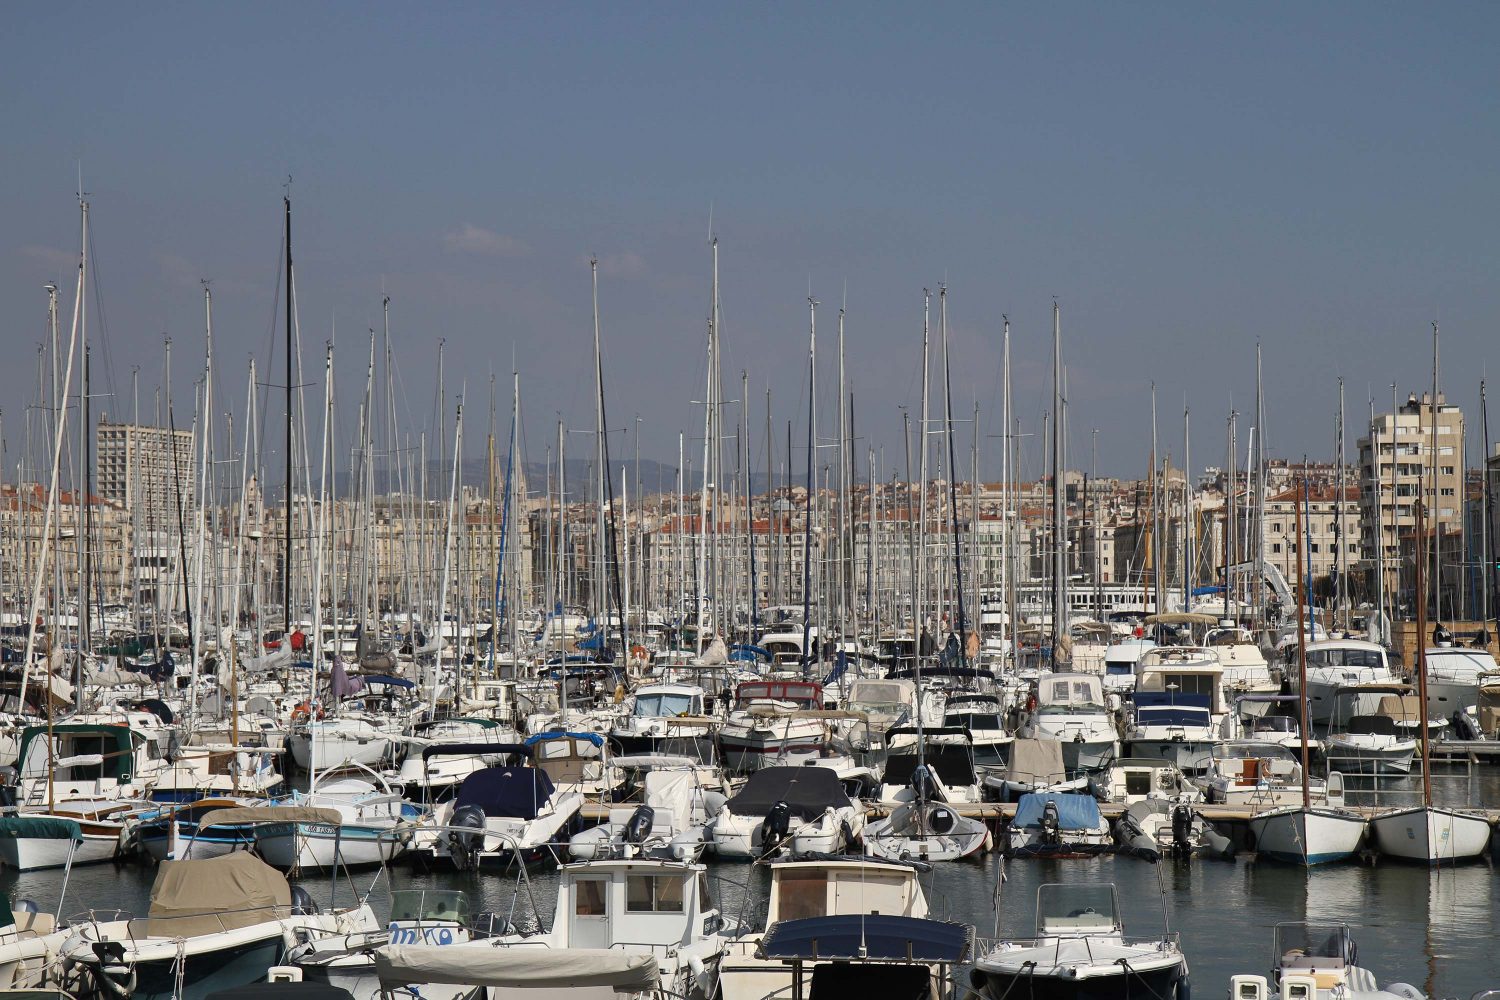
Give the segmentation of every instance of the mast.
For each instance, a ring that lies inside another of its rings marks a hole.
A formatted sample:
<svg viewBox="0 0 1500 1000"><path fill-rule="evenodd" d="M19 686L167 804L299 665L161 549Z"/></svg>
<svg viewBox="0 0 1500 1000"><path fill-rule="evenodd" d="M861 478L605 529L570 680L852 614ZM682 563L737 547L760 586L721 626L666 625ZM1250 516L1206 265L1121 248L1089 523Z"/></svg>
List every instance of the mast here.
<svg viewBox="0 0 1500 1000"><path fill-rule="evenodd" d="M1190 407L1184 406L1184 483L1183 506L1184 563L1183 570L1183 611L1190 611L1196 564L1195 537L1196 526L1194 522L1191 491L1192 475L1190 419ZM1229 616L1229 607L1226 601L1224 615Z"/></svg>
<svg viewBox="0 0 1500 1000"><path fill-rule="evenodd" d="M922 640L927 637L926 618L927 563L926 546L927 537L926 496L928 477L928 450L927 446L929 377L929 325L930 291L923 288L922 365L921 410L918 425L919 479L916 518L916 563L917 583L914 599L916 603L916 619L919 627L917 650L918 660L923 653Z"/></svg>
<svg viewBox="0 0 1500 1000"><path fill-rule="evenodd" d="M1058 666L1058 651L1068 630L1066 584L1067 569L1066 556L1066 513L1062 479L1064 438L1062 412L1063 404L1060 305L1054 300L1053 307L1053 397L1052 429L1052 474L1053 492L1052 502L1053 544L1052 605L1053 617L1052 666L1055 671Z"/></svg>
<svg viewBox="0 0 1500 1000"><path fill-rule="evenodd" d="M1483 484L1482 502L1484 511L1484 547L1488 570L1482 574L1485 589L1482 615L1487 622L1496 618L1492 607L1492 600L1495 595L1500 595L1500 557L1497 557L1495 533L1493 529L1494 503L1492 476L1489 469L1491 450L1487 413L1487 402L1485 380L1480 381L1482 431L1484 443Z"/></svg>
<svg viewBox="0 0 1500 1000"><path fill-rule="evenodd" d="M1416 505L1416 530L1419 550L1415 568L1418 598L1416 602L1417 634L1415 638L1420 732L1420 743L1422 767L1422 785L1424 806L1430 810L1432 803L1427 715L1428 693L1426 652L1426 605L1423 576L1425 568L1426 554L1425 510L1423 502L1419 499Z"/></svg>
<svg viewBox="0 0 1500 1000"><path fill-rule="evenodd" d="M1375 556L1375 615L1385 616L1385 576L1384 515L1381 479L1379 466L1380 448L1372 392L1369 396L1369 434L1371 445L1371 476L1374 492L1374 505L1375 523L1373 533ZM1383 627L1377 632L1384 643ZM1481 396L1483 399L1483 389L1481 385Z"/></svg>
<svg viewBox="0 0 1500 1000"><path fill-rule="evenodd" d="M292 626L291 569L292 553L293 430L292 426L294 381L293 370L293 340L294 336L293 301L292 215L289 194L284 195L285 243L285 378L285 495L282 579L283 638L289 645Z"/></svg>
<svg viewBox="0 0 1500 1000"><path fill-rule="evenodd" d="M1335 542L1336 546L1334 567L1337 575L1336 603L1345 631L1349 630L1349 598L1346 579L1347 571L1346 555L1345 482L1344 464L1345 460L1345 406L1344 379L1340 376L1338 384L1337 448L1338 452L1336 482L1337 497Z"/></svg>
<svg viewBox="0 0 1500 1000"><path fill-rule="evenodd" d="M1009 628L1012 665L1016 666L1015 651L1015 639L1018 615L1017 569L1015 527L1016 512L1012 509L1016 494L1014 479L1018 475L1014 458L1015 438L1013 431L1010 341L1010 327L1008 316L1003 316L1003 352L1002 505L1003 570L1006 589L1007 617Z"/></svg>
<svg viewBox="0 0 1500 1000"><path fill-rule="evenodd" d="M811 541L814 528L814 521L816 482L814 477L816 436L816 311L818 302L809 295L810 324L808 380L809 394L809 410L806 467L807 498L804 523L802 599L803 609L802 666L804 675L809 674L811 659L811 579L812 557Z"/></svg>
<svg viewBox="0 0 1500 1000"><path fill-rule="evenodd" d="M957 601L957 617L953 624L958 637L960 665L966 668L968 664L963 574L958 523L958 510L956 488L957 470L955 452L951 391L951 372L946 317L946 285L940 285L939 297L940 307L940 328L943 347L944 381L944 400L948 458L948 481L953 563L955 575L955 589Z"/></svg>
<svg viewBox="0 0 1500 1000"><path fill-rule="evenodd" d="M1433 350L1431 412L1431 445L1430 449L1431 491L1433 498L1433 509L1437 516L1433 525L1432 578L1433 610L1436 620L1441 623L1443 616L1442 600L1443 584L1441 573L1441 509L1438 503L1439 497L1438 460L1439 410L1438 395L1439 373L1439 326L1433 321ZM1461 489L1462 477L1460 477L1460 489L1456 498L1461 503ZM1419 598L1425 600L1425 593L1419 590ZM1426 641L1425 636L1419 636L1420 643Z"/></svg>
<svg viewBox="0 0 1500 1000"><path fill-rule="evenodd" d="M1310 768L1308 736L1309 726L1306 643L1306 579L1303 571L1304 547L1302 536L1304 509L1307 503L1307 485L1304 477L1301 486L1301 502L1297 505L1294 525L1298 542L1296 546L1298 647L1300 735L1303 810L1311 807L1308 777Z"/></svg>

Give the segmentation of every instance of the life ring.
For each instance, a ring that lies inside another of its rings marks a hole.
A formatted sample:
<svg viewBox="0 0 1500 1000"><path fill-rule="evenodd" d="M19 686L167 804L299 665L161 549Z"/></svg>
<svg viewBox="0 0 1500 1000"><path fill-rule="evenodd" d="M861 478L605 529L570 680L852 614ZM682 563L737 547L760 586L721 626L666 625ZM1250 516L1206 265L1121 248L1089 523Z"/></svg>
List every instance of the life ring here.
<svg viewBox="0 0 1500 1000"><path fill-rule="evenodd" d="M305 701L296 705L291 714L291 719L294 723L310 719L321 721L324 717L324 710L320 704Z"/></svg>

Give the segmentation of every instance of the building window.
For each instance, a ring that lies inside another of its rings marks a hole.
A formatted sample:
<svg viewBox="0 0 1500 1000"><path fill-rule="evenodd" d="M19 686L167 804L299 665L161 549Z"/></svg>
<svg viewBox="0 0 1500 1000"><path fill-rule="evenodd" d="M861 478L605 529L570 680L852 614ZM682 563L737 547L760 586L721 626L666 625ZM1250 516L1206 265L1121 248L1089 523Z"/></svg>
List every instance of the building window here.
<svg viewBox="0 0 1500 1000"><path fill-rule="evenodd" d="M1282 553L1282 544L1278 542L1272 544L1272 549L1273 553Z"/></svg>

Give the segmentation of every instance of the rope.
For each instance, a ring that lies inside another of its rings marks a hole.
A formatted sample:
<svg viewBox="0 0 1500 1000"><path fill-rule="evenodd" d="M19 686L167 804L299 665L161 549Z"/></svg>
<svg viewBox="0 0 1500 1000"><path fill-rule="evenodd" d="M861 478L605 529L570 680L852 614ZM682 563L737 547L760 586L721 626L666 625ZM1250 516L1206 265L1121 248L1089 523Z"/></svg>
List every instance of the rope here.
<svg viewBox="0 0 1500 1000"><path fill-rule="evenodd" d="M1173 1000L1173 998L1163 996L1155 991L1143 974L1133 969L1127 958L1122 957L1116 960L1116 964L1120 965L1126 974L1126 996L1128 1000L1129 992L1130 977L1133 976L1141 980L1147 990L1155 1000Z"/></svg>

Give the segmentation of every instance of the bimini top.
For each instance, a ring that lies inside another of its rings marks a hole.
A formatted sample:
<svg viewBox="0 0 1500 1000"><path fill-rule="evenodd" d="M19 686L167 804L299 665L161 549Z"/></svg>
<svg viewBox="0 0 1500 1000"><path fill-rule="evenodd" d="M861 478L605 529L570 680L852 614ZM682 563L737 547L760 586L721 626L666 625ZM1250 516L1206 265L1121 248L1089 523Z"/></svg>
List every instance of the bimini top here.
<svg viewBox="0 0 1500 1000"><path fill-rule="evenodd" d="M468 805L480 806L486 817L499 817L533 820L546 805L554 791L553 782L544 770L528 767L501 766L482 769L470 774L460 786L455 798L455 809Z"/></svg>
<svg viewBox="0 0 1500 1000"><path fill-rule="evenodd" d="M577 948L558 949L536 948L460 948L425 945L385 945L374 952L376 968L382 987L389 988L416 983L466 985L518 990L543 988L570 989L607 987L624 994L655 992L661 985L655 956L618 950Z"/></svg>
<svg viewBox="0 0 1500 1000"><path fill-rule="evenodd" d="M726 802L726 808L739 816L766 815L778 802L786 802L793 816L810 821L831 806L838 807L849 804L849 798L836 772L828 768L816 766L777 766L758 770L752 773L743 788Z"/></svg>
<svg viewBox="0 0 1500 1000"><path fill-rule="evenodd" d="M1097 829L1102 819L1096 800L1090 795L1067 793L1027 793L1020 798L1012 822L1012 826L1023 827L1040 825L1045 807L1048 802L1056 804L1060 829L1080 830Z"/></svg>
<svg viewBox="0 0 1500 1000"><path fill-rule="evenodd" d="M562 739L571 739L587 741L597 747L603 747L604 739L600 734L591 732L580 732L557 730L552 730L535 734L526 738L523 744L527 747L533 747L537 744L543 742Z"/></svg>
<svg viewBox="0 0 1500 1000"><path fill-rule="evenodd" d="M842 959L909 964L957 964L966 960L971 944L971 931L967 924L886 914L842 914L774 922L763 936L759 951L763 959L790 961L837 960Z"/></svg>

